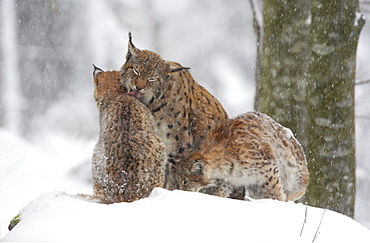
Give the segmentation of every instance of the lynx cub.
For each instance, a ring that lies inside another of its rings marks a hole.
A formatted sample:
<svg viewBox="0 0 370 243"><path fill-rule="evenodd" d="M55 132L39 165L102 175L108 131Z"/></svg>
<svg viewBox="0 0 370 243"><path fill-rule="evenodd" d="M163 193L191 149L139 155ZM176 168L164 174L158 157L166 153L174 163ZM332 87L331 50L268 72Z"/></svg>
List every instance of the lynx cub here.
<svg viewBox="0 0 370 243"><path fill-rule="evenodd" d="M152 116L149 110L141 103L136 99L124 93L122 84L120 81L120 75L118 71L103 72L101 69L95 67L93 75L95 88L94 95L99 110L100 122L100 132L99 139L95 147L93 155L93 182L94 195L106 203L123 202L131 202L148 196L154 187L164 187L164 168L166 159L164 146L160 138L156 133L156 127Z"/></svg>
<svg viewBox="0 0 370 243"><path fill-rule="evenodd" d="M216 195L226 197L230 194L232 187L243 187L256 197L269 198L285 201L293 201L298 199L305 193L309 178L304 151L289 129L283 127L266 115L256 112L250 112L233 119L224 121L209 133L200 150L191 154L188 161L180 165L178 179L181 190L199 191L200 189L218 185Z"/></svg>
<svg viewBox="0 0 370 243"><path fill-rule="evenodd" d="M131 32L129 34L128 51L126 57L126 61L121 69L121 80L128 94L137 98L148 107L152 114L158 129L158 133L164 142L169 162L175 166L167 169L167 179L166 188L171 190L178 188L176 181L172 176L176 173L176 166L189 152L196 151L209 130L213 128L218 123L228 117L224 109L217 99L210 94L207 90L195 82L188 69L177 63L163 60L158 54L147 50L140 50L132 44Z"/></svg>

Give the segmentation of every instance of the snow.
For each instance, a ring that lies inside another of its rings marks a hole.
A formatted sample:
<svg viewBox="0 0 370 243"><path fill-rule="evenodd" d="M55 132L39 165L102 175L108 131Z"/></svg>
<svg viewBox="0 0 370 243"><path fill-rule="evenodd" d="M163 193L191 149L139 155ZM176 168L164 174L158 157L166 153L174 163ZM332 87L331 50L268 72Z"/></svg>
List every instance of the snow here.
<svg viewBox="0 0 370 243"><path fill-rule="evenodd" d="M334 45L320 44L314 44L313 49L312 47L312 51L316 53L317 55L321 56L325 56L330 54L334 52L335 51L335 47Z"/></svg>
<svg viewBox="0 0 370 243"><path fill-rule="evenodd" d="M241 201L216 197L194 192L170 191L160 188L155 188L149 197L132 203L101 204L61 192L53 192L40 196L21 210L21 221L14 229L3 238L4 241L95 241L108 242L115 241L138 242L281 242L311 242L317 234L315 242L368 242L370 238L370 231L364 227L347 217L331 211L307 206L307 215L303 230L302 227L305 220L306 206L301 204L288 203L271 200ZM321 217L324 215L320 226Z"/></svg>
<svg viewBox="0 0 370 243"><path fill-rule="evenodd" d="M98 127L98 115L93 96L91 62L107 70L118 69L122 65L127 48L127 34L130 29L134 35L134 43L140 48L156 51L165 59L179 62L185 66L189 66L196 81L206 88L222 102L231 118L252 109L254 94L254 69L256 48L255 37L253 33L252 14L247 1L201 1L191 0L173 1L165 0L155 1L150 5L148 0L106 1L78 1L78 5L68 5L66 0L64 6L73 6L68 10L78 13L71 18L68 14L65 19L71 27L64 39L66 49L61 52L56 49L49 49L42 43L37 47L29 45L29 54L33 61L46 58L38 51L45 47L52 64L59 55L70 56L71 67L67 73L75 73L70 78L74 86L69 93L45 110L42 106L33 107L11 90L18 87L14 69L10 70L6 65L14 65L13 61L8 62L3 58L3 79L6 83L6 76L13 75L12 82L3 85L7 91L3 95L3 111L10 109L15 112L5 117L8 130L0 130L0 238L6 235L9 222L21 208L40 195L52 191L65 191L70 194L83 193L91 193L91 155L97 139ZM357 160L356 209L356 220L370 228L370 171L369 164L370 152L368 144L370 134L368 114L370 85L356 85L356 156ZM370 64L369 60L370 46L370 25L365 25L361 34L357 56L357 83L370 78ZM29 132L36 140L27 141L14 135L17 129L17 110L21 107L29 112L42 115L33 118ZM7 40L15 33L13 29L3 28L2 43L3 57L16 58L17 54L13 46L17 43ZM45 74L56 73L65 65L55 65L51 72L39 74L37 70L32 75L34 82L47 83L70 82L63 76L60 80ZM11 17L11 12L3 14L12 1L1 1L3 16ZM361 8L367 18L370 6L363 3ZM28 68L36 68L32 66L19 68L19 74L28 73ZM7 19L2 18L2 26L10 26ZM19 35L30 34L40 36L39 32L26 32ZM40 10L35 8L32 16L38 16ZM47 135L40 138L39 132L46 130ZM240 97L239 90L245 90L245 97ZM356 14L355 24L359 23L360 15ZM45 96L39 96L38 100L44 102ZM158 32L158 37L153 37L153 31ZM31 35L27 39L38 40ZM45 95L53 92L45 89ZM73 135L85 137L85 139L73 137ZM156 22L160 28L155 30ZM28 81L21 87L27 87ZM226 78L230 83L224 82Z"/></svg>
<svg viewBox="0 0 370 243"><path fill-rule="evenodd" d="M356 27L359 26L359 22L364 21L365 21L365 15L364 17L363 13L357 12L355 14L356 18L355 16L354 26Z"/></svg>
<svg viewBox="0 0 370 243"><path fill-rule="evenodd" d="M338 213L291 202L283 202L266 199L262 200L242 201L211 196L194 192L170 191L160 188L155 188L149 197L132 203L101 204L75 195L79 193L91 194L92 184L79 173L73 173L81 162L91 155L94 143L68 139L56 134L47 136L48 150L35 143L29 143L8 131L0 129L0 145L3 149L0 158L0 221L2 241L91 241L164 242L306 242L312 242L316 234L315 242L370 242L370 231L355 221ZM19 213L21 214L21 221L11 232L7 230L8 223ZM91 170L88 162L85 170Z"/></svg>
<svg viewBox="0 0 370 243"><path fill-rule="evenodd" d="M227 111L234 109L239 110L250 111L254 109L252 105L254 101L255 87L251 88L247 83L239 82L242 78L242 76L230 61L223 57L219 55L215 55L211 62L212 63L211 67L216 75L219 85L219 89L224 91L223 93L224 97L233 97L228 102L224 102L224 106ZM230 87L234 87L231 90ZM224 81L227 80L227 82Z"/></svg>
<svg viewBox="0 0 370 243"><path fill-rule="evenodd" d="M70 193L92 193L91 179L91 163L89 162L95 142L84 141L68 139L60 135L55 134L44 137L45 141L41 141L30 143L6 129L0 129L0 145L1 149L0 158L0 238L6 234L9 222L18 212L23 207L36 197L47 192L58 190L66 191Z"/></svg>

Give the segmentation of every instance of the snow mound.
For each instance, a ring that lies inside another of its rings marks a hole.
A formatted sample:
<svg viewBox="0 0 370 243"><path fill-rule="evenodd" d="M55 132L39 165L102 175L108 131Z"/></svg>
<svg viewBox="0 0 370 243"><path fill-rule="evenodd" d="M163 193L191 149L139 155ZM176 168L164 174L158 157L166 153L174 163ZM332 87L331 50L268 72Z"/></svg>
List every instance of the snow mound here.
<svg viewBox="0 0 370 243"><path fill-rule="evenodd" d="M89 161L96 141L92 143L88 143L84 140L68 139L55 133L44 138L47 140L47 146L28 141L5 129L0 129L0 145L1 149L0 158L0 239L8 232L7 227L10 219L25 205L39 195L52 191L66 191L70 193L92 193L92 183L86 182L86 178L91 177L91 164ZM87 166L81 169L77 166ZM79 174L80 170L83 173Z"/></svg>
<svg viewBox="0 0 370 243"><path fill-rule="evenodd" d="M335 212L293 203L288 203L272 200L265 200L242 201L217 197L194 192L170 191L156 187L149 197L132 203L119 203L106 205L61 192L53 192L40 196L21 210L21 222L1 240L6 241L96 241L107 242L114 241L137 242L283 242L335 242L370 242L370 231L352 219Z"/></svg>

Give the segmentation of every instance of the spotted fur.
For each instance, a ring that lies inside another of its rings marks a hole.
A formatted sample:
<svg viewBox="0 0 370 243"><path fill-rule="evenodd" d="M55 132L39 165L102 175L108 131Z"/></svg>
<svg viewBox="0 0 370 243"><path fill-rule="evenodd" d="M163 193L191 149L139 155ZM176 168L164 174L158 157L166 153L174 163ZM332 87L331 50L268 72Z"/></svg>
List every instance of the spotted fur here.
<svg viewBox="0 0 370 243"><path fill-rule="evenodd" d="M289 129L282 126L266 115L256 112L250 112L233 119L224 121L209 133L205 142L201 146L200 150L191 154L187 162L180 165L178 179L181 190L198 191L210 187L216 187L215 195L228 197L234 188L243 187L252 195L257 198L270 198L285 201L293 201L298 199L305 193L309 177L305 156L302 148Z"/></svg>
<svg viewBox="0 0 370 243"><path fill-rule="evenodd" d="M209 92L195 81L187 68L182 66L178 63L163 60L159 55L151 51L145 50L140 50L132 44L131 33L129 36L128 49L126 60L121 69L121 80L128 94L137 98L148 107L152 114L156 123L158 129L158 133L164 142L169 163L167 170L166 189L174 189L178 188L177 182L173 176L176 172L176 167L189 153L198 149L200 144L210 129L212 129L219 122L228 118L227 114L222 106L216 98L212 96Z"/></svg>
<svg viewBox="0 0 370 243"><path fill-rule="evenodd" d="M94 83L95 89L94 96L99 110L100 124L100 130L99 139L95 147L93 155L93 183L94 195L105 203L124 202L131 202L148 196L154 187L164 187L164 168L166 159L164 147L161 139L157 134L157 129L152 116L147 107L134 98L126 94L120 80L120 75L118 71L103 72L100 68L95 68L94 73Z"/></svg>

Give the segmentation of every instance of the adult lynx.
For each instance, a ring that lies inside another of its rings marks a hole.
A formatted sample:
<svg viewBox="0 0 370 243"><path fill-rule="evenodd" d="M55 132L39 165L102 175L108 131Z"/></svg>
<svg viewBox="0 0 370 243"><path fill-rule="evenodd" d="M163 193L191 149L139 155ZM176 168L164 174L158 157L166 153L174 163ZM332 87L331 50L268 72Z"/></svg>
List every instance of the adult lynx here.
<svg viewBox="0 0 370 243"><path fill-rule="evenodd" d="M293 201L298 199L305 193L309 177L305 156L302 148L289 129L285 128L266 115L256 112L250 112L233 119L224 121L209 133L205 141L201 146L200 150L191 154L187 162L180 165L178 179L181 190L198 191L204 188L217 186L215 195L228 197L234 187L243 187L257 198L270 198L285 201Z"/></svg>
<svg viewBox="0 0 370 243"><path fill-rule="evenodd" d="M131 202L148 196L154 187L164 187L164 174L166 157L163 143L157 133L155 124L152 116L147 107L134 98L124 93L122 84L120 81L120 75L118 71L103 72L101 69L95 67L94 74L94 84L95 88L94 95L99 110L100 122L100 132L99 139L95 147L93 155L93 183L94 195L106 203L123 202Z"/></svg>
<svg viewBox="0 0 370 243"><path fill-rule="evenodd" d="M170 165L175 164L167 169L167 178L166 189L174 189L179 188L173 176L176 172L176 167L189 153L198 149L200 144L210 129L214 128L216 124L228 117L223 107L216 98L211 95L208 91L196 82L195 82L188 69L177 63L163 60L158 54L147 50L141 50L134 46L132 42L131 34L129 34L128 51L126 56L126 60L121 69L121 80L125 88L127 93L137 98L148 107L152 114L156 123L158 129L158 133L163 140Z"/></svg>

